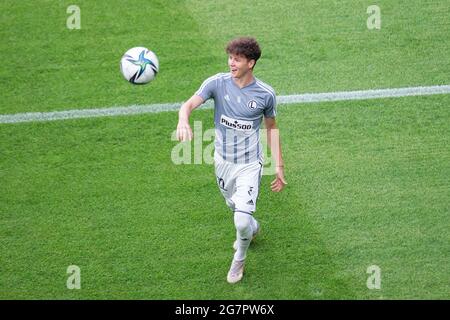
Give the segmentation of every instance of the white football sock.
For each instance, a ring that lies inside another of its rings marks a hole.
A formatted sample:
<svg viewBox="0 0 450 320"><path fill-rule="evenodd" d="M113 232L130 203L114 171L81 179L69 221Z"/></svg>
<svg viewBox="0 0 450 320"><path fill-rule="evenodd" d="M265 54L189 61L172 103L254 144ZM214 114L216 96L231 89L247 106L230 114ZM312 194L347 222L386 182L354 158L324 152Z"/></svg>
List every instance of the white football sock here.
<svg viewBox="0 0 450 320"><path fill-rule="evenodd" d="M250 215L245 213L239 212L234 212L234 221L236 229L237 241L237 251L235 252L234 259L240 261L244 260L246 257L246 253L251 241L253 233L252 223L252 219L255 219Z"/></svg>

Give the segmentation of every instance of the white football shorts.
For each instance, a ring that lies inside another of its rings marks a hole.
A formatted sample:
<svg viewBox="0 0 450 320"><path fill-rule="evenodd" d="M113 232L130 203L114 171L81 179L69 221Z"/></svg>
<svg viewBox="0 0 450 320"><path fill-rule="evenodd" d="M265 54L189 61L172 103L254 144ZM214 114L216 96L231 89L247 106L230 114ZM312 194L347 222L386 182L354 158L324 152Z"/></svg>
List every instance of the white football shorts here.
<svg viewBox="0 0 450 320"><path fill-rule="evenodd" d="M260 184L263 168L262 163L257 161L247 164L238 163L238 164L233 163L220 159L220 157L215 157L215 171L217 183L222 194L229 208L234 212L241 212L249 214L253 214L256 209L256 204L258 197Z"/></svg>

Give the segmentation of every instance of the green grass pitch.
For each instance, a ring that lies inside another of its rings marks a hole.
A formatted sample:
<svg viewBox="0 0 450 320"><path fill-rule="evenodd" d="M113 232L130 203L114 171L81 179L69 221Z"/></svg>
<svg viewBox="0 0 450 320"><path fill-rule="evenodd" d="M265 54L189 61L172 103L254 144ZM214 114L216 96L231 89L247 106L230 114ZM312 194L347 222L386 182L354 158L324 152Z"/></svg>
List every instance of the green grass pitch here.
<svg viewBox="0 0 450 320"><path fill-rule="evenodd" d="M421 97L280 105L277 119L281 132L288 186L280 195L270 192L271 175L263 177L256 215L262 226L262 233L250 247L244 280L235 286L226 282L235 232L231 216L216 185L212 165L174 165L170 158L175 142L170 139L177 122L177 112L142 115L0 125L0 299L450 299L450 94ZM382 21L381 30L368 30L366 25L368 1L269 1L229 3L192 0L180 1L134 1L132 6L123 1L2 1L0 5L0 56L3 62L0 71L0 114L94 108L185 101L207 76L227 70L224 46L231 37L253 34L260 42L264 53L255 70L256 76L272 85L280 95L301 93L450 84L450 3L446 1L379 1ZM133 86L121 78L118 60L129 47L144 45L157 52L162 70L153 83L145 86ZM81 30L66 29L67 7L73 3L81 8ZM79 265L81 272L81 290L69 290L66 286L69 265ZM375 265L381 268L381 289L367 288L367 267ZM213 110L194 111L192 121L202 121L204 130L213 127Z"/></svg>

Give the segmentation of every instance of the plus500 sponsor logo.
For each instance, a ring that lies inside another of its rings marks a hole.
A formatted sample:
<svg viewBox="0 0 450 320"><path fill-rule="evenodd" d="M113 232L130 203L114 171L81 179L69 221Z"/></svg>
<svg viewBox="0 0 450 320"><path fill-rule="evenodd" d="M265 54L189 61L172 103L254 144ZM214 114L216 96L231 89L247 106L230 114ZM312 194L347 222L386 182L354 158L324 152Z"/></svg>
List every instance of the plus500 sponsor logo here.
<svg viewBox="0 0 450 320"><path fill-rule="evenodd" d="M226 116L222 115L220 121L221 124L229 128L232 128L237 130L246 131L250 130L254 127L252 122L239 120L233 119Z"/></svg>

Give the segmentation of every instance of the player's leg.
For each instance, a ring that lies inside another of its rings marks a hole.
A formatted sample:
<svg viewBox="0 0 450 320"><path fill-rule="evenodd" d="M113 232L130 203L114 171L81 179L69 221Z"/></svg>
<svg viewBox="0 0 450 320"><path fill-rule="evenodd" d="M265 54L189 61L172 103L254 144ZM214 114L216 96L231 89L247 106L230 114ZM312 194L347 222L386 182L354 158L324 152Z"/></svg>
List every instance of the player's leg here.
<svg viewBox="0 0 450 320"><path fill-rule="evenodd" d="M235 213L235 204L232 198L233 195L236 191L236 174L239 170L239 167L231 163L219 160L216 160L215 165L215 170L217 182L220 190L229 208ZM233 258L232 264L227 276L227 281L230 283L235 283L242 279L243 273L244 264L244 260L236 260ZM245 222L238 221L234 224L244 224ZM241 229L241 226L238 228Z"/></svg>
<svg viewBox="0 0 450 320"><path fill-rule="evenodd" d="M245 213L239 211L235 211L234 216L234 222L236 230L237 249L235 253L234 258L236 260L243 261L246 257L246 253L252 239L253 234L252 219L251 214Z"/></svg>
<svg viewBox="0 0 450 320"><path fill-rule="evenodd" d="M251 217L251 224L253 232L252 233L252 242L255 238L259 233L261 229L259 222L255 219L253 215ZM233 244L233 248L235 251L238 250L238 241L236 236L236 239Z"/></svg>
<svg viewBox="0 0 450 320"><path fill-rule="evenodd" d="M260 230L260 225L254 217L254 214L256 210L256 205L259 193L260 183L262 175L262 166L259 162L254 164L248 165L239 174L236 178L236 191L233 195L232 200L236 205L235 213L239 211L247 214L247 218L252 230L251 238L253 239ZM234 246L236 251L239 240L238 236ZM239 219L244 221L244 218Z"/></svg>
<svg viewBox="0 0 450 320"><path fill-rule="evenodd" d="M259 187L262 171L262 166L258 163L246 165L239 170L236 179L236 190L231 199L235 205L234 222L236 229L236 250L230 270L227 279L231 284L241 280L243 273L244 263L249 245L258 229L258 223L252 216L256 209L256 203L259 191Z"/></svg>
<svg viewBox="0 0 450 320"><path fill-rule="evenodd" d="M230 163L223 161L215 161L215 169L216 181L218 185L220 191L225 200L228 207L234 212L235 208L235 204L232 200L232 196L234 193L236 188L235 183L235 179L233 175L233 167Z"/></svg>

